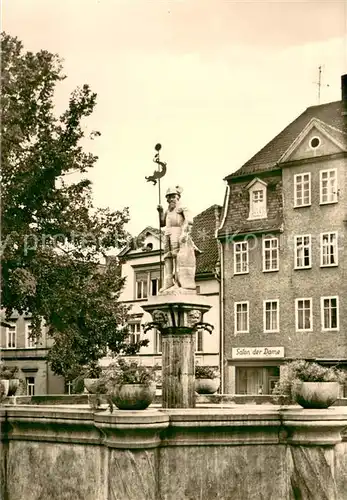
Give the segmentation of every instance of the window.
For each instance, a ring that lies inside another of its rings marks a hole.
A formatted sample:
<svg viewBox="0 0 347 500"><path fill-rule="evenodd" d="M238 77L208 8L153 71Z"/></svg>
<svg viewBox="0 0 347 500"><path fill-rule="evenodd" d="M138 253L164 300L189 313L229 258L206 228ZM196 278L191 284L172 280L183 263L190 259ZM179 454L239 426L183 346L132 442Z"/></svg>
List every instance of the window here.
<svg viewBox="0 0 347 500"><path fill-rule="evenodd" d="M26 377L26 392L27 396L31 396L35 395L35 377Z"/></svg>
<svg viewBox="0 0 347 500"><path fill-rule="evenodd" d="M26 322L25 325L25 347L28 348L36 348L37 346L37 342L35 338L30 337L32 326L30 322Z"/></svg>
<svg viewBox="0 0 347 500"><path fill-rule="evenodd" d="M250 302L247 301L243 302L237 302L234 304L235 310L234 308L235 322L235 334L240 333L248 333L249 329L249 303Z"/></svg>
<svg viewBox="0 0 347 500"><path fill-rule="evenodd" d="M158 329L154 329L153 331L154 333L155 345L156 353L162 353L162 336L159 330Z"/></svg>
<svg viewBox="0 0 347 500"><path fill-rule="evenodd" d="M315 136L311 139L309 144L311 149L315 149L319 147L320 143L321 143L320 138Z"/></svg>
<svg viewBox="0 0 347 500"><path fill-rule="evenodd" d="M147 273L136 273L136 298L138 299L142 299L147 298L148 294L148 277Z"/></svg>
<svg viewBox="0 0 347 500"><path fill-rule="evenodd" d="M337 236L337 232L332 232L328 233L321 233L321 267L328 266L336 266L338 263L338 246L337 242L338 240Z"/></svg>
<svg viewBox="0 0 347 500"><path fill-rule="evenodd" d="M197 330L196 335L196 352L202 352L203 350L203 328L202 330L201 328Z"/></svg>
<svg viewBox="0 0 347 500"><path fill-rule="evenodd" d="M322 328L324 330L339 330L339 320L338 301L338 297L321 297L321 306Z"/></svg>
<svg viewBox="0 0 347 500"><path fill-rule="evenodd" d="M263 271L265 272L274 271L278 271L279 267L279 245L278 238L265 238L263 241Z"/></svg>
<svg viewBox="0 0 347 500"><path fill-rule="evenodd" d="M296 314L296 331L312 331L312 298L304 298L302 299L296 299L295 316Z"/></svg>
<svg viewBox="0 0 347 500"><path fill-rule="evenodd" d="M311 173L304 173L302 174L298 174L294 175L294 207L300 207L307 206L311 204Z"/></svg>
<svg viewBox="0 0 347 500"><path fill-rule="evenodd" d="M14 325L7 326L6 329L6 348L16 348L17 332L17 328L16 324L12 324Z"/></svg>
<svg viewBox="0 0 347 500"><path fill-rule="evenodd" d="M299 236L295 236L295 269L302 269L311 267L311 235L303 235Z"/></svg>
<svg viewBox="0 0 347 500"><path fill-rule="evenodd" d="M242 242L234 242L234 274L238 274L249 273L248 245L247 240Z"/></svg>
<svg viewBox="0 0 347 500"><path fill-rule="evenodd" d="M151 285L150 294L151 296L155 296L158 295L159 287L159 278L155 278L151 277L150 287Z"/></svg>
<svg viewBox="0 0 347 500"><path fill-rule="evenodd" d="M266 218L267 215L266 210L266 184L262 182L258 181L254 183L253 187L249 189L250 201L249 219L253 219Z"/></svg>
<svg viewBox="0 0 347 500"><path fill-rule="evenodd" d="M236 390L236 394L250 394L254 395L263 394L271 394L275 384L279 379L279 366L273 366L262 367L252 366L242 366L240 367L236 367L235 374Z"/></svg>
<svg viewBox="0 0 347 500"><path fill-rule="evenodd" d="M154 296L158 295L159 290L160 272L159 270L154 270L148 271L137 272L135 276L136 283L135 296L136 299L146 299L149 295Z"/></svg>
<svg viewBox="0 0 347 500"><path fill-rule="evenodd" d="M66 394L70 395L74 393L73 388L73 382L71 381L66 381L65 384L65 394Z"/></svg>
<svg viewBox="0 0 347 500"><path fill-rule="evenodd" d="M334 203L337 202L337 170L335 169L320 171L320 204Z"/></svg>
<svg viewBox="0 0 347 500"><path fill-rule="evenodd" d="M270 300L268 301L264 301L264 332L279 332L279 300Z"/></svg>
<svg viewBox="0 0 347 500"><path fill-rule="evenodd" d="M131 344L135 344L139 342L140 341L141 333L141 326L140 322L135 322L137 323L130 323L129 326L129 343Z"/></svg>

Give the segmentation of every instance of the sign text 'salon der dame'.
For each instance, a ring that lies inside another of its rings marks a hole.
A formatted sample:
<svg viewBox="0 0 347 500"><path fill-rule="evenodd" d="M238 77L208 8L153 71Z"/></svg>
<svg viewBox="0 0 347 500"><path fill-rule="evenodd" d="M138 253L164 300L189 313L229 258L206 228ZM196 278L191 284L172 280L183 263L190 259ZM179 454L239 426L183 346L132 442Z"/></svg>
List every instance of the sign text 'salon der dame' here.
<svg viewBox="0 0 347 500"><path fill-rule="evenodd" d="M240 359L261 358L284 358L284 347L238 347L236 348L232 348L232 358Z"/></svg>

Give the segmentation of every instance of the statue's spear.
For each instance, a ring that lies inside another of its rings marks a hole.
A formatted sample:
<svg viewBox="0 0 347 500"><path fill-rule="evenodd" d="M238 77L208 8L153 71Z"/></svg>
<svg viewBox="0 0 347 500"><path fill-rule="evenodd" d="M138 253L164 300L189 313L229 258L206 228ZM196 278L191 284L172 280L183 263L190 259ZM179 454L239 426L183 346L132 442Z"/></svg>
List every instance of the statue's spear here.
<svg viewBox="0 0 347 500"><path fill-rule="evenodd" d="M153 162L157 163L159 167L158 170L155 170L152 175L145 178L147 182L153 182L153 185L156 185L158 182L158 187L159 205L161 205L161 196L160 179L166 174L167 166L165 162L160 161L160 157L159 152L162 146L158 143L155 147L156 153L153 159ZM161 221L161 216L159 213L159 239L160 261L160 279L159 281L161 289L162 285L162 244Z"/></svg>

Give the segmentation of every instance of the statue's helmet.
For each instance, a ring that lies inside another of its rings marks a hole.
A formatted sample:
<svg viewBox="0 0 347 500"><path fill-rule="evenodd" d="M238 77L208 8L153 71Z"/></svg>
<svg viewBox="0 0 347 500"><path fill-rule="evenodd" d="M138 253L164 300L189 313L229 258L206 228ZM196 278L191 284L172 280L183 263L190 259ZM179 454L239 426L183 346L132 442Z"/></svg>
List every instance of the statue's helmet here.
<svg viewBox="0 0 347 500"><path fill-rule="evenodd" d="M171 187L167 189L166 194L165 196L168 197L170 195L175 194L179 196L180 197L183 190L180 186L175 186L177 187Z"/></svg>

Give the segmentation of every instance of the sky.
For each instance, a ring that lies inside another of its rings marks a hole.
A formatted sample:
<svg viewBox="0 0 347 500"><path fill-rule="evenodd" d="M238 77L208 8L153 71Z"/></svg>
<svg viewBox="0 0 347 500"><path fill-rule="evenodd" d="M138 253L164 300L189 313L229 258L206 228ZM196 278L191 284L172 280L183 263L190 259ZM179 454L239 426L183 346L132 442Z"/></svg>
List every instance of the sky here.
<svg viewBox="0 0 347 500"><path fill-rule="evenodd" d="M158 188L144 179L157 168L153 161L155 143L162 143L161 160L167 162L167 174L162 180L162 204L166 205L164 193L169 186L183 186L182 202L196 215L213 204L223 204L225 188L224 177L237 169L308 107L318 103L318 66L322 67L321 103L340 100L340 76L347 72L347 0L310 1L154 0L2 0L2 29L21 40L26 50L37 51L45 49L58 54L64 61L64 73L68 76L59 86L56 93L57 113L65 109L71 90L87 82L98 95L95 111L85 122L86 131L99 130L102 135L94 141L85 143L85 148L100 157L95 167L87 176L93 181L93 198L96 206L120 209L129 205L131 218L127 229L135 235L148 225L157 226Z"/></svg>

